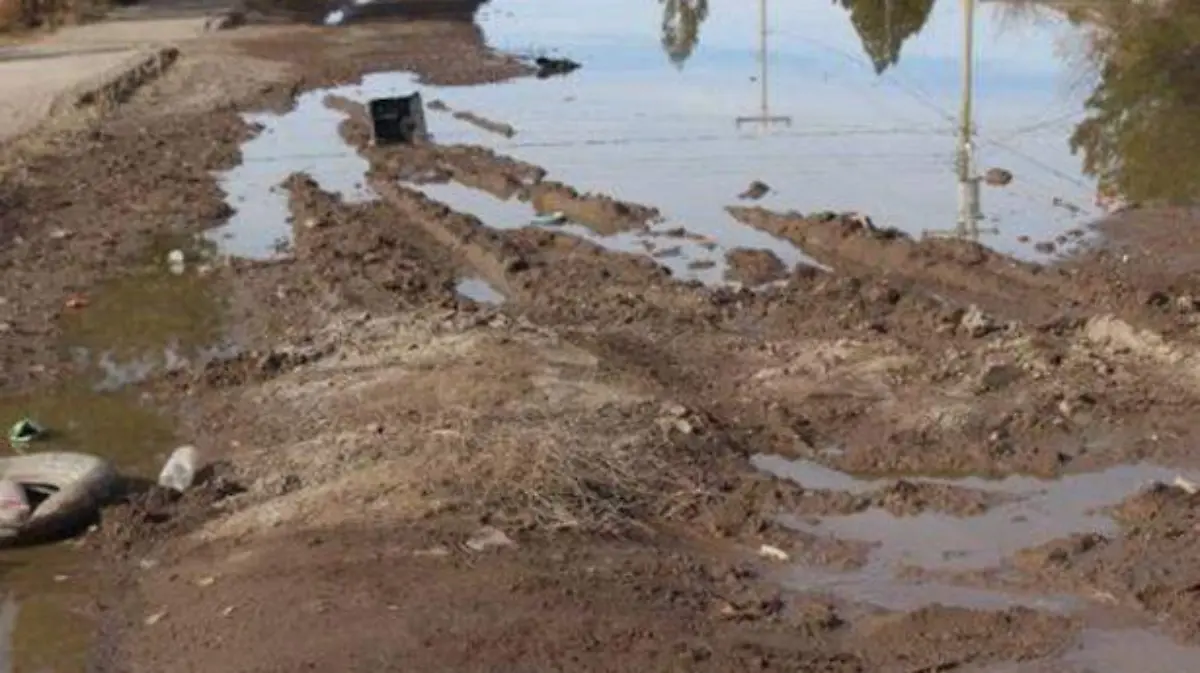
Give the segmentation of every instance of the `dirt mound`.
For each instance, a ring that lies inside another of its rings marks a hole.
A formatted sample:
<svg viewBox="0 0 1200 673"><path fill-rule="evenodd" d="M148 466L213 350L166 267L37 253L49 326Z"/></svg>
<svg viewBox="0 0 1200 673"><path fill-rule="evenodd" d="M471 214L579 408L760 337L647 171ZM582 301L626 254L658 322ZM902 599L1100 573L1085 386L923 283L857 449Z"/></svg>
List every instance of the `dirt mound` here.
<svg viewBox="0 0 1200 673"><path fill-rule="evenodd" d="M731 280L747 286L753 287L780 280L787 276L787 269L783 263L774 253L768 250L739 248L730 250L726 255L728 267L725 275L727 280Z"/></svg>
<svg viewBox="0 0 1200 673"><path fill-rule="evenodd" d="M1079 535L1024 552L1019 559L1021 569L1042 581L1085 591L1106 602L1134 605L1165 622L1177 637L1191 643L1200 643L1200 629L1194 617L1200 607L1195 588L1200 585L1200 516L1196 515L1200 497L1175 486L1154 484L1114 508L1114 514L1122 527L1120 535L1111 538L1095 535Z"/></svg>

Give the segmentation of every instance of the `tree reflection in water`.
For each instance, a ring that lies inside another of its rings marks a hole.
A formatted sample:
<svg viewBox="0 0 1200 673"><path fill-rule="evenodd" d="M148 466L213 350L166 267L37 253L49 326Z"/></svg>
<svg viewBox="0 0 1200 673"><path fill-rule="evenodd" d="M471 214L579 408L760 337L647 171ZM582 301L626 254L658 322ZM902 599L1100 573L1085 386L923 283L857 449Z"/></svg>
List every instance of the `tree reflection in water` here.
<svg viewBox="0 0 1200 673"><path fill-rule="evenodd" d="M701 24L708 18L708 0L659 0L663 5L662 36L662 45L670 61L677 67L682 68L684 64L693 53L698 42Z"/></svg>
<svg viewBox="0 0 1200 673"><path fill-rule="evenodd" d="M897 64L904 42L918 33L928 21L935 0L832 0L850 12L850 19L877 74L881 74L888 68Z"/></svg>
<svg viewBox="0 0 1200 673"><path fill-rule="evenodd" d="M1073 151L1082 152L1085 172L1097 178L1103 192L1119 194L1132 201L1192 202L1200 193L1200 0L1175 0L1164 4L1142 3L1107 6L1089 20L1100 22L1095 47L1101 77L1086 103L1087 117L1076 129L1070 141Z"/></svg>

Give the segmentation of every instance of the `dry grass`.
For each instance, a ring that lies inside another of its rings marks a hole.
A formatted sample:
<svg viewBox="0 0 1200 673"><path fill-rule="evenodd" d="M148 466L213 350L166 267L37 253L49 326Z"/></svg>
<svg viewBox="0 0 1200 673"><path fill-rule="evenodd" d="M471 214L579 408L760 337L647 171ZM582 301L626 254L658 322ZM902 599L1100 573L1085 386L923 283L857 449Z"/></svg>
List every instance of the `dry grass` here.
<svg viewBox="0 0 1200 673"><path fill-rule="evenodd" d="M648 402L635 409L615 405L582 414L529 413L519 418L498 419L456 431L460 439L455 450L432 452L423 466L424 492L468 499L488 512L527 527L556 530L567 529L616 534L645 526L643 522L669 520L691 516L715 496L705 484L705 471L682 445L688 438L655 417L658 405Z"/></svg>
<svg viewBox="0 0 1200 673"><path fill-rule="evenodd" d="M678 409L665 413L661 402L601 375L594 356L540 334L508 329L478 328L441 334L385 321L357 327L351 341L340 344L338 354L270 384L237 406L256 416L243 421L220 412L230 427L254 426L272 437L260 450L243 454L235 461L247 482L257 483L241 510L210 528L207 537L236 536L284 524L317 527L420 518L448 509L505 522L506 527L621 534L645 527L645 522L692 517L716 497L710 485L723 474L716 462L725 451L708 446L702 421ZM300 488L281 488L288 478Z"/></svg>

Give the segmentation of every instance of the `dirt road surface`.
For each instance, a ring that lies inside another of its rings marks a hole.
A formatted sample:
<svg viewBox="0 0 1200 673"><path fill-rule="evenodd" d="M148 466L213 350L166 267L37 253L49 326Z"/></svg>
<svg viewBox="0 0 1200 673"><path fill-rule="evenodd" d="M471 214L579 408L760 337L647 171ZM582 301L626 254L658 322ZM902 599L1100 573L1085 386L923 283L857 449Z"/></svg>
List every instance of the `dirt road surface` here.
<svg viewBox="0 0 1200 673"><path fill-rule="evenodd" d="M733 219L793 243L834 271L788 266L767 250L730 250L730 286L678 281L652 256L604 249L572 231L646 235L657 210L550 179L543 168L473 144L370 145L361 103L325 91L373 72L413 71L428 85L502 82L531 75L529 64L490 48L468 2L408 3L408 21L354 21L345 26L253 25L194 38L172 33L170 63L126 87L108 106L73 105L37 128L53 100L100 75L148 47L135 37L101 40L122 51L35 57L84 47L47 45L0 57L0 105L14 106L0 176L0 379L5 414L32 411L65 431L58 441L113 456L125 470L150 475L174 442L199 445L214 467L201 485L177 501L156 493L109 509L67 558L73 570L15 585L17 598L30 601L56 583L84 588L65 601L85 621L77 665L96 671L488 670L885 672L1083 670L1120 648L1194 656L1200 545L1195 493L1170 481L1199 467L1193 418L1200 408L1200 284L1175 243L1195 222L1189 211L1148 209L1101 224L1106 241L1050 266L1017 261L967 241L917 240L855 214L807 215L729 204ZM233 201L219 175L243 162L243 142L279 131L242 113L288 113L304 95L331 121L309 137L344 139L343 154L314 161L362 162L357 184L372 197L352 200L300 170L271 187L287 208L289 241L267 260L227 257L214 230L259 204ZM565 212L579 229L495 228L421 191L424 185L468 187L543 213ZM38 642L18 627L15 654L33 667L66 622L40 618ZM679 229L645 246L658 251L705 238ZM463 295L464 278L491 287L489 302ZM311 16L312 7L282 7L280 15ZM169 252L185 256L181 273L168 269Z"/></svg>

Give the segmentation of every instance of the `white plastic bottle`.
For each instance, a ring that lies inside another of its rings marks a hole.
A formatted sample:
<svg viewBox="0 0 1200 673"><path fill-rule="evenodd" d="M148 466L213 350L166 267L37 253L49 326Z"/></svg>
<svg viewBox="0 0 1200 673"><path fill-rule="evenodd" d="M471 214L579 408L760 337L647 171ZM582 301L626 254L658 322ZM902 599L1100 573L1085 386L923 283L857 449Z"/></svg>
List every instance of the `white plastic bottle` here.
<svg viewBox="0 0 1200 673"><path fill-rule="evenodd" d="M182 493L193 485L200 467L200 456L198 451L194 446L186 445L175 449L164 466L158 478L158 485Z"/></svg>

